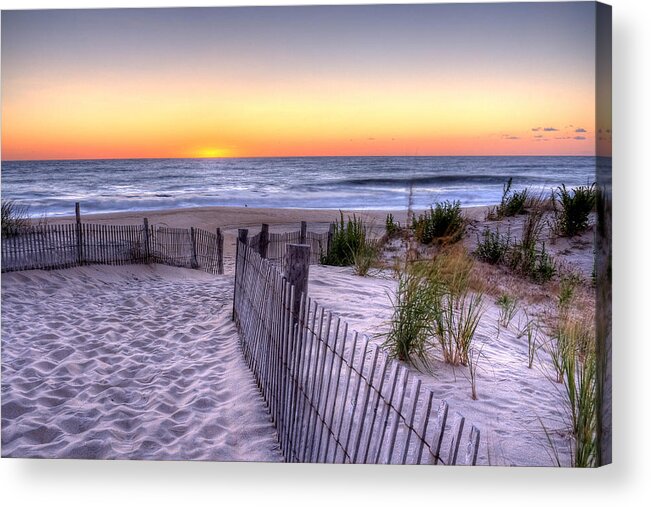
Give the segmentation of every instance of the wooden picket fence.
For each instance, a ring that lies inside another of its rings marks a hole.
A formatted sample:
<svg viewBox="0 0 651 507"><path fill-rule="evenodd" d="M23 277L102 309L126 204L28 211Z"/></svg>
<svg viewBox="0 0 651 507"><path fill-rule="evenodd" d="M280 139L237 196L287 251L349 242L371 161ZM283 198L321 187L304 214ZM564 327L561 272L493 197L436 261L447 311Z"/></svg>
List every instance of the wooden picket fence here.
<svg viewBox="0 0 651 507"><path fill-rule="evenodd" d="M299 231L294 231L282 233L273 233L266 231L264 225L262 231L248 238L248 245L255 251L261 253L263 257L273 262L278 262L284 259L289 244L306 244L310 246L310 264L319 264L323 256L327 254L331 240L332 232L317 233L313 231L308 231L306 222L301 222L301 227ZM263 255L260 249L263 241L267 246Z"/></svg>
<svg viewBox="0 0 651 507"><path fill-rule="evenodd" d="M142 225L110 225L82 223L28 226L10 229L3 234L1 249L2 272L36 269L54 269L99 264L120 265L125 264L156 263L201 270L215 274L223 274L223 235L219 229L214 233L195 228L183 229L149 226L145 220Z"/></svg>
<svg viewBox="0 0 651 507"><path fill-rule="evenodd" d="M475 465L481 433L474 426L464 431L465 419L457 413L451 415L446 401L435 402L433 393L423 388L420 380L402 364L390 358L384 351L365 336L349 331L347 324L304 294L295 294L296 290L278 270L277 264L263 258L244 241L238 240L237 245L233 318L236 323L244 356L255 377L277 430L281 449L287 462L358 463Z"/></svg>

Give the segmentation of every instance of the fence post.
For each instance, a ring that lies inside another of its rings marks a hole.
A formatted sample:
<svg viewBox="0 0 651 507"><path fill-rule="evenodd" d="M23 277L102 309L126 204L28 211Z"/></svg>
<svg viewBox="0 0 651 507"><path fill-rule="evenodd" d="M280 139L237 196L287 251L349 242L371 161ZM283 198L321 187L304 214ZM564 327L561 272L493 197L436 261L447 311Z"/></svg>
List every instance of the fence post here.
<svg viewBox="0 0 651 507"><path fill-rule="evenodd" d="M269 224L262 224L259 240L259 254L263 259L267 259L269 240Z"/></svg>
<svg viewBox="0 0 651 507"><path fill-rule="evenodd" d="M150 264L150 231L148 222L148 218L145 217L143 221L144 231L144 253L145 263Z"/></svg>
<svg viewBox="0 0 651 507"><path fill-rule="evenodd" d="M191 267L193 269L198 269L199 265L198 264L197 255L196 236L196 232L194 227L190 227L191 246L192 250Z"/></svg>
<svg viewBox="0 0 651 507"><path fill-rule="evenodd" d="M310 257L310 246L306 245L288 244L286 254L284 261L284 276L288 283L295 287L295 294L292 311L293 319L293 323L296 324L298 320L300 308L300 303L303 295L307 294L308 284Z"/></svg>
<svg viewBox="0 0 651 507"><path fill-rule="evenodd" d="M238 263L241 262L239 253L241 247L241 243L247 246L248 234L248 229L238 229L238 236L236 242L236 256L235 265L234 286L233 305L232 320L235 321L235 309L237 296L238 286ZM246 264L246 259L244 259L242 266L242 275L244 275Z"/></svg>
<svg viewBox="0 0 651 507"><path fill-rule="evenodd" d="M247 244L248 238L248 229L238 229L238 242L243 242L241 243Z"/></svg>
<svg viewBox="0 0 651 507"><path fill-rule="evenodd" d="M327 246L326 255L329 255L331 250L333 238L334 238L335 228L335 224L331 223L329 227L329 230L327 236Z"/></svg>
<svg viewBox="0 0 651 507"><path fill-rule="evenodd" d="M77 255L78 265L83 265L84 261L83 256L83 232L81 220L80 207L80 202L75 202L76 228Z"/></svg>
<svg viewBox="0 0 651 507"><path fill-rule="evenodd" d="M220 228L216 228L217 245L218 267L218 274L223 274L224 267L223 260L223 251L224 239Z"/></svg>
<svg viewBox="0 0 651 507"><path fill-rule="evenodd" d="M300 232L300 239L299 243L302 244L306 244L307 223L306 221L301 221Z"/></svg>

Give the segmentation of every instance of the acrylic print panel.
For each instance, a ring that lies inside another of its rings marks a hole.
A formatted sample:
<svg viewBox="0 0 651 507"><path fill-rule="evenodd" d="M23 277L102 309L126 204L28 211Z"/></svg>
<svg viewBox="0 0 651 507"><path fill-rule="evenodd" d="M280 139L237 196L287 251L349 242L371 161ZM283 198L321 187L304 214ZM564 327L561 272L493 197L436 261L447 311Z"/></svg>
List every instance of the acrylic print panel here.
<svg viewBox="0 0 651 507"><path fill-rule="evenodd" d="M611 462L611 215L610 6L590 2L544 3L2 11L2 457L592 467Z"/></svg>

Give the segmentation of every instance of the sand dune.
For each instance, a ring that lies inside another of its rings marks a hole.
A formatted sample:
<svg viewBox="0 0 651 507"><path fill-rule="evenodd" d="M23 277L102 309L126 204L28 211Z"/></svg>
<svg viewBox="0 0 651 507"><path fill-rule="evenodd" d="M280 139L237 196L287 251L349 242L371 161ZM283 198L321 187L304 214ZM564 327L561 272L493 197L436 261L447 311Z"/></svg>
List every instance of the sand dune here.
<svg viewBox="0 0 651 507"><path fill-rule="evenodd" d="M508 328L496 329L500 309L489 298L485 302L485 311L475 336L475 346L481 351L477 379L478 400L473 400L467 367L454 367L444 362L435 346L430 355L431 373L419 372L412 367L422 380L425 387L433 391L436 399L446 399L452 409L461 413L482 431L478 464L496 465L553 466L553 453L542 425L550 432L563 464L568 465L570 460L563 386L553 381L553 368L546 353L541 349L532 369L528 368L528 346L526 337L517 338L518 321L523 318L522 314L516 315ZM388 271L375 273L367 277L356 276L351 268L310 266L309 295L347 321L352 329L366 334L379 344L385 339L380 334L386 332L392 313L391 299L397 283ZM538 339L541 344L545 337L540 335Z"/></svg>
<svg viewBox="0 0 651 507"><path fill-rule="evenodd" d="M259 392L242 358L234 325L230 320L232 278L216 277L195 271L160 266L88 267L49 272L37 271L2 274L2 454L6 457L275 461L281 460L274 430Z"/></svg>

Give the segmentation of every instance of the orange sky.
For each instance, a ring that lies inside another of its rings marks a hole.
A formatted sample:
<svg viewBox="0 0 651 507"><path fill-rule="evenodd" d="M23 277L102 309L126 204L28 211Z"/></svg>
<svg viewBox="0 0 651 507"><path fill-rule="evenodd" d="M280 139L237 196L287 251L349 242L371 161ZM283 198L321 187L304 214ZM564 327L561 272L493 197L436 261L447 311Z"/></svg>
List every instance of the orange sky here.
<svg viewBox="0 0 651 507"><path fill-rule="evenodd" d="M105 33L84 32L85 23L72 24L62 13L49 24L32 16L3 16L2 159L38 159L295 156L322 155L587 155L595 153L594 65L584 61L577 66L569 55L554 55L554 47L531 52L541 65L533 65L517 46L497 46L484 56L481 41L464 49L465 62L457 45L450 54L439 48L435 54L419 40L420 55L388 46L358 48L359 36L352 34L348 53L323 35L321 43L286 54L287 49L267 32L272 47L254 47L230 38L187 42L207 28L193 17L161 19L139 10L148 28L139 38L128 23L134 15L94 19ZM188 46L175 55L158 33L166 28ZM136 43L119 45L124 31ZM307 34L299 33L285 41L293 44ZM409 44L405 35L394 44ZM490 60L499 54L503 60Z"/></svg>

